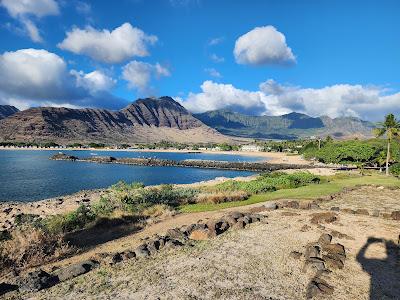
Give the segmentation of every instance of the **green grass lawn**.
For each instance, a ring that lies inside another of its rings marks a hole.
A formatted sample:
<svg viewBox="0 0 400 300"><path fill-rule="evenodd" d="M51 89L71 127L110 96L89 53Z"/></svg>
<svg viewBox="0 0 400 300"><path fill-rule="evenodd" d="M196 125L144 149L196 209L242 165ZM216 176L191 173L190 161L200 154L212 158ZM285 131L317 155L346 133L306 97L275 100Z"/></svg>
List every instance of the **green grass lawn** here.
<svg viewBox="0 0 400 300"><path fill-rule="evenodd" d="M216 204L200 203L196 204L184 205L178 209L182 212L195 212L210 211L233 207L242 206L272 200L288 198L291 199L313 199L339 192L346 187L352 187L358 185L369 185L371 184L387 186L400 186L400 179L391 176L389 177L375 173L367 176L347 177L348 178L334 177L328 180L330 182L305 186L293 189L284 189L269 193L253 195L244 201L228 202Z"/></svg>

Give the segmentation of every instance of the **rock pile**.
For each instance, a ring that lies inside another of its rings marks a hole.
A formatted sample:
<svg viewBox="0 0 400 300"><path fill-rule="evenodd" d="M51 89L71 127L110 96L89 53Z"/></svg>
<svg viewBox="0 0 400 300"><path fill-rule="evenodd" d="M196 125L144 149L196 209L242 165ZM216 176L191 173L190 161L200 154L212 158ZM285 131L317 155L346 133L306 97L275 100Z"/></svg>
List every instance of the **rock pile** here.
<svg viewBox="0 0 400 300"><path fill-rule="evenodd" d="M307 287L307 292L306 297L309 299L319 296L331 295L335 288L326 281L329 280L329 274L334 270L339 269L343 269L346 257L346 252L344 246L338 243L332 243L332 235L325 233L320 236L317 242L308 244L306 247L304 255L304 271L311 270L314 274ZM302 253L295 251L290 254L291 257L295 259L300 259L303 255Z"/></svg>
<svg viewBox="0 0 400 300"><path fill-rule="evenodd" d="M142 259L154 255L159 251L163 249L173 249L192 244L197 241L211 239L225 232L230 229L235 230L244 228L249 224L259 222L266 223L267 216L262 214L233 212L222 217L216 220L208 220L206 223L200 222L177 228L169 229L165 235L161 236L157 235L150 238L145 239L143 243L134 249L115 253L102 253L98 254L92 259L56 269L49 273L40 269L15 278L12 283L0 283L0 295L13 290L19 290L22 292L34 292L51 287L60 282L68 280L86 273L98 267L100 264L111 265L130 259Z"/></svg>

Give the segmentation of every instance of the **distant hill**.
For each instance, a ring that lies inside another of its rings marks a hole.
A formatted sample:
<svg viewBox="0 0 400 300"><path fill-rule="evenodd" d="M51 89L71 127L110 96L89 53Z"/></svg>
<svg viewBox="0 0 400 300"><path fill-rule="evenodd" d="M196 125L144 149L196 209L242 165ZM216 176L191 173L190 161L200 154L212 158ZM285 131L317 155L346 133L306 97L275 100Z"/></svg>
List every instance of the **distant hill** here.
<svg viewBox="0 0 400 300"><path fill-rule="evenodd" d="M57 143L90 142L119 143L134 143L138 142L149 143L165 140L179 142L230 142L230 138L223 135L194 118L183 106L169 97L162 97L158 99L150 98L140 99L119 111L113 111L102 109L75 109L51 107L38 107L18 112L0 121L0 141L52 141Z"/></svg>
<svg viewBox="0 0 400 300"><path fill-rule="evenodd" d="M331 118L326 116L318 117L313 117L303 114L294 112L280 116L251 116L233 112L228 110L217 110L193 115L207 125L215 129L224 134L232 136L252 138L279 139L293 139L314 136L326 136L330 135L335 138L341 139L359 137L370 137L374 124L357 118L349 117Z"/></svg>
<svg viewBox="0 0 400 300"><path fill-rule="evenodd" d="M0 120L12 115L19 111L16 107L9 105L0 105Z"/></svg>

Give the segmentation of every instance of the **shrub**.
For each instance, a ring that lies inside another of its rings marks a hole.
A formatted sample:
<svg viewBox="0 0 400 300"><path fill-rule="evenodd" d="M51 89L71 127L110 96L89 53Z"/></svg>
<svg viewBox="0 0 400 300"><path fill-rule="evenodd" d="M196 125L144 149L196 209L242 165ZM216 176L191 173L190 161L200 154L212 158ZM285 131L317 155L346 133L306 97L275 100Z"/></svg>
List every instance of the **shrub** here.
<svg viewBox="0 0 400 300"><path fill-rule="evenodd" d="M205 193L201 193L197 196L196 201L198 203L214 203L214 204L227 202L240 201L246 200L249 196L250 195L246 192L242 191L233 191L229 192L223 192Z"/></svg>
<svg viewBox="0 0 400 300"><path fill-rule="evenodd" d="M389 169L390 173L395 176L399 177L400 175L400 163L396 163L392 165L391 165Z"/></svg>
<svg viewBox="0 0 400 300"><path fill-rule="evenodd" d="M68 246L59 235L55 236L47 234L43 230L31 227L32 226L26 226L23 228L19 228L11 232L11 239L0 243L0 264L2 267L0 273L4 273L11 268L23 268L36 266L48 262L72 252L74 249Z"/></svg>
<svg viewBox="0 0 400 300"><path fill-rule="evenodd" d="M241 181L229 180L223 183L216 185L215 190L220 192L225 191L236 191L240 190L252 194L262 193L274 191L280 189L295 188L306 185L321 182L319 177L307 172L297 172L292 174L288 174L280 172L274 173L265 173L256 179L251 181L243 182Z"/></svg>
<svg viewBox="0 0 400 300"><path fill-rule="evenodd" d="M92 210L84 205L80 205L75 211L62 215L57 215L51 216L43 220L43 227L45 231L49 233L54 235L62 233L70 232L76 230L81 229L85 227L96 219L96 216Z"/></svg>

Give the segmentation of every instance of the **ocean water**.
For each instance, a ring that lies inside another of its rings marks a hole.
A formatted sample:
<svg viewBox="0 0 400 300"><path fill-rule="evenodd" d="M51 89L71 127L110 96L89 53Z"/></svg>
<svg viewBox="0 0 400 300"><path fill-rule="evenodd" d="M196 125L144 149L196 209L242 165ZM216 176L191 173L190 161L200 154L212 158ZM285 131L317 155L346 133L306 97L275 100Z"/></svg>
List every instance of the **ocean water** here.
<svg viewBox="0 0 400 300"><path fill-rule="evenodd" d="M166 183L190 183L222 177L246 176L254 173L246 171L238 171L172 167L154 167L88 163L84 162L56 161L49 160L48 158L59 151L49 150L38 151L32 150L0 150L0 201L34 201L73 193L85 189L105 188L121 180L128 182L142 182L147 185L152 185ZM80 157L85 157L95 154L100 156L129 157L154 157L162 159L182 160L187 159L197 159L231 161L257 161L265 158L226 154L180 153L150 152L114 151L101 151L75 150L62 152Z"/></svg>

